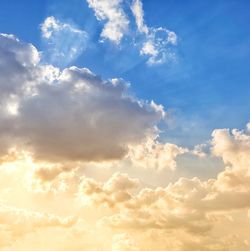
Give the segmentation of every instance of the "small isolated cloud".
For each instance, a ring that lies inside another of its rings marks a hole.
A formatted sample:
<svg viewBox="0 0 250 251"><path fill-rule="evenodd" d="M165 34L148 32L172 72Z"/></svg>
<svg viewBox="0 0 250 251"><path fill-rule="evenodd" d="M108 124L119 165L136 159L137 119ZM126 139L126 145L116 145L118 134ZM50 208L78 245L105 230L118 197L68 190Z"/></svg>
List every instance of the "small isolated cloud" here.
<svg viewBox="0 0 250 251"><path fill-rule="evenodd" d="M171 50L169 47L177 44L177 37L175 33L164 28L149 28L145 38L145 42L144 42L140 51L140 54L143 55L148 56L147 64L151 65L162 64L170 60L174 60L175 56L175 55Z"/></svg>
<svg viewBox="0 0 250 251"><path fill-rule="evenodd" d="M50 63L54 65L63 67L68 65L80 56L87 47L88 38L88 34L84 31L79 29L74 25L69 23L64 23L52 16L47 17L41 25L41 29L43 41L45 45L46 50L43 55L45 62Z"/></svg>

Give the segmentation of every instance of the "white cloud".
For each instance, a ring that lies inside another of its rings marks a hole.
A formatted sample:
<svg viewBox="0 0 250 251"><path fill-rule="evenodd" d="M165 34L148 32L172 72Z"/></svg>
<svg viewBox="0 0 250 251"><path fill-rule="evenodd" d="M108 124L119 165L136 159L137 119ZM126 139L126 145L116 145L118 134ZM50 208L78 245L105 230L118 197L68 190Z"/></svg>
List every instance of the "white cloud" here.
<svg viewBox="0 0 250 251"><path fill-rule="evenodd" d="M177 165L176 160L177 156L181 155L189 151L188 150L173 144L167 143L161 143L157 141L154 137L148 137L146 141L142 144L130 147L130 151L129 152L128 157L134 164L143 168L156 170L157 171L170 170L174 170Z"/></svg>
<svg viewBox="0 0 250 251"><path fill-rule="evenodd" d="M142 55L157 56L158 52L155 48L154 43L150 41L146 41L148 42L145 42L140 52Z"/></svg>
<svg viewBox="0 0 250 251"><path fill-rule="evenodd" d="M147 61L148 65L156 65L162 64L175 59L175 54L172 52L171 47L177 45L177 36L174 32L162 27L158 28L150 27L147 26L144 20L144 16L143 5L140 0L134 0L130 1L118 0L113 1L111 0L87 0L89 7L93 9L98 20L106 22L102 31L101 36L106 39L108 39L116 44L120 44L121 41L124 36L132 37L134 41L140 47L140 55L146 56L148 59ZM125 10L125 5L129 5L131 11L135 19L136 26L137 30L132 30L129 24L134 20L129 20L129 15L126 15ZM139 38L137 32L139 32L140 35Z"/></svg>
<svg viewBox="0 0 250 251"><path fill-rule="evenodd" d="M168 60L172 60L175 58L175 54L169 49L169 45L176 45L177 43L177 37L175 33L164 28L149 28L149 31L145 38L145 40L139 54L148 56L148 61L146 62L150 65L162 64L168 61Z"/></svg>
<svg viewBox="0 0 250 251"><path fill-rule="evenodd" d="M41 26L42 36L47 39L49 39L52 35L55 30L59 30L63 27L59 27L61 26L56 19L52 16L51 17L47 17L44 22L43 22Z"/></svg>
<svg viewBox="0 0 250 251"><path fill-rule="evenodd" d="M141 32L147 34L149 31L148 27L145 25L144 20L144 15L142 2L139 0L133 0L131 5L131 9L134 15L139 32Z"/></svg>
<svg viewBox="0 0 250 251"><path fill-rule="evenodd" d="M144 16L143 5L141 0L133 0L131 7L131 9L135 18L137 27L139 32L144 34L144 41L141 49L139 54L148 56L148 60L147 62L149 65L162 64L174 58L174 54L169 50L169 45L177 45L177 35L173 31L169 31L168 29L160 27L160 28L149 27L145 24L144 20Z"/></svg>
<svg viewBox="0 0 250 251"><path fill-rule="evenodd" d="M63 67L68 65L80 56L87 47L88 38L88 34L84 31L79 29L74 25L69 23L64 23L52 16L47 17L41 25L41 29L43 41L45 45L46 50L43 54L43 58L47 63L51 63L55 65Z"/></svg>
<svg viewBox="0 0 250 251"><path fill-rule="evenodd" d="M87 0L89 7L93 9L98 20L100 20L106 22L102 31L101 35L104 39L108 39L117 44L119 44L124 35L128 32L129 21L122 7L123 1L121 0Z"/></svg>

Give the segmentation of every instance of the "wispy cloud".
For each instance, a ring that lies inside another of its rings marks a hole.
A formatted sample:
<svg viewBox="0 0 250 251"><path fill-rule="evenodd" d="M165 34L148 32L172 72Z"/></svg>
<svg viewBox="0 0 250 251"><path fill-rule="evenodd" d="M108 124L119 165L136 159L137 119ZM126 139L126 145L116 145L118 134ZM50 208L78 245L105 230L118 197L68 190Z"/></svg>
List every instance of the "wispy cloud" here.
<svg viewBox="0 0 250 251"><path fill-rule="evenodd" d="M131 5L131 9L133 14L135 18L138 31L144 35L142 46L140 50L140 54L148 56L148 60L147 62L149 65L162 64L168 61L168 60L172 60L175 56L168 47L172 45L177 45L177 36L174 32L162 27L158 28L152 27L148 27L145 23L144 18L144 14L142 2L139 0L133 0Z"/></svg>
<svg viewBox="0 0 250 251"><path fill-rule="evenodd" d="M68 23L63 22L59 20L52 16L47 17L41 25L42 38L45 46L45 50L43 53L43 60L48 63L58 66L63 67L68 65L75 60L86 50L88 41L88 34L84 31L77 28L74 24Z"/></svg>
<svg viewBox="0 0 250 251"><path fill-rule="evenodd" d="M122 7L122 0L87 0L89 7L93 9L98 20L106 22L103 29L101 35L102 38L108 39L117 44L119 44L124 35L128 32L129 20Z"/></svg>
<svg viewBox="0 0 250 251"><path fill-rule="evenodd" d="M145 22L144 18L143 3L139 0L128 1L120 0L113 1L107 0L98 1L92 0L87 0L89 7L93 9L98 20L105 23L101 33L101 37L109 40L117 45L120 44L124 37L132 37L134 42L133 44L139 47L139 55L146 57L148 65L153 65L162 64L174 60L176 56L172 50L172 47L177 45L177 36L174 32L162 27L157 28L153 27L148 27ZM125 10L125 6L132 11L130 13L126 14ZM133 30L131 25L134 21L136 25L136 30ZM132 13L134 20L130 19ZM137 36L139 32L140 36Z"/></svg>

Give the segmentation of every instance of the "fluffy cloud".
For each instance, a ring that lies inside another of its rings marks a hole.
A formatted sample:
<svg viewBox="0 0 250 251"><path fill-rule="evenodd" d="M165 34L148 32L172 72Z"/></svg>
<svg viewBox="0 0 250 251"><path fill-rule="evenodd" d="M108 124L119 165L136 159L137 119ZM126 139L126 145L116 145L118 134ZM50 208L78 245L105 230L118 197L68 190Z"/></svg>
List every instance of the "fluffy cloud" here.
<svg viewBox="0 0 250 251"><path fill-rule="evenodd" d="M241 131L234 129L230 132L229 129L217 129L219 130L214 130L213 134L213 138L212 142L213 148L212 148L214 155L222 157L223 161L227 164L231 165L235 169L248 169L250 165L250 157L249 159L250 151L250 135Z"/></svg>
<svg viewBox="0 0 250 251"><path fill-rule="evenodd" d="M118 0L113 1L109 0L87 0L89 7L93 9L98 20L106 22L102 31L101 37L108 39L116 44L119 44L124 36L132 37L134 42L140 47L140 55L145 56L149 65L163 64L168 61L175 59L175 55L172 49L177 43L177 36L174 32L162 27L157 28L153 27L148 27L144 21L143 3L139 0L134 0L130 1ZM129 7L135 20L136 30L133 30L129 25L133 20L129 20L129 15L126 15L125 11L125 7Z"/></svg>
<svg viewBox="0 0 250 251"><path fill-rule="evenodd" d="M202 154L208 143L198 146L191 152L184 148L158 141L156 123L166 115L162 106L137 100L127 93L128 84L120 79L103 80L85 68L70 67L61 71L51 65L40 65L40 55L33 45L22 42L12 35L0 35L0 149L1 153L0 184L0 244L3 251L28 250L36 248L40 250L83 250L94 251L98 250L129 251L165 250L178 251L222 251L249 250L249 217L247 213L250 209L249 197L250 193L250 138L248 124L246 131L222 129L217 129L212 133L211 150L213 156L221 159L225 167L215 178L206 179L181 177L163 187L146 185L143 180L129 177L146 177L148 170L142 169L138 170L133 166L141 166L158 170L178 169L176 157L187 152L204 157L204 166L206 156ZM95 161L107 161L117 159L117 169L113 166L106 170L91 170L88 175L82 167L82 161L87 165ZM39 190L54 190L58 193L33 193ZM128 174L119 171L120 165L126 166Z"/></svg>
<svg viewBox="0 0 250 251"><path fill-rule="evenodd" d="M153 169L158 171L169 170L167 169L174 170L177 165L176 160L177 156L181 155L189 151L184 148L178 146L174 144L166 143L164 144L159 142L155 139L149 136L145 143L131 147L129 153L129 158L134 164L143 167L141 168Z"/></svg>
<svg viewBox="0 0 250 251"><path fill-rule="evenodd" d="M125 203L131 199L132 197L131 191L138 187L139 183L138 179L133 179L129 178L127 174L115 173L105 184L101 184L93 179L85 178L82 181L79 187L79 197L85 199L89 197L91 203L94 203L94 205L100 205L105 204L112 208L117 206L121 203Z"/></svg>
<svg viewBox="0 0 250 251"><path fill-rule="evenodd" d="M78 28L73 24L61 22L61 21L52 16L47 17L41 25L41 29L43 41L45 46L45 51L43 54L43 60L57 66L62 66L60 67L66 66L76 59L79 55L80 56L87 47L88 38L88 34L84 31L83 31Z"/></svg>
<svg viewBox="0 0 250 251"><path fill-rule="evenodd" d="M126 154L128 145L140 143L147 134L152 133L156 124L163 115L155 105L136 100L127 94L128 85L122 79L113 79L105 81L93 74L90 70L73 67L67 68L60 72L56 67L39 65L39 54L33 46L22 43L12 36L1 35L0 42L1 63L0 67L1 77L0 82L1 94L4 93L4 97L1 101L1 112L0 117L1 121L0 130L2 138L1 147L3 154L10 147L21 145L25 149L33 153L34 158L43 160L56 161L96 161L120 158ZM9 104L15 101L15 115L9 108Z"/></svg>
<svg viewBox="0 0 250 251"><path fill-rule="evenodd" d="M249 179L250 175L249 168L249 135L242 131L234 130L231 131L223 129L221 130L215 130L212 135L212 152L217 156L223 159L225 165L229 165L223 171L219 173L216 179L210 179L204 182L198 178L181 178L176 182L165 187L149 188L143 188L138 192L131 190L126 190L126 186L123 186L128 195L122 200L116 198L117 189L109 190L108 198L112 198L112 208L117 208L114 214L102 218L100 223L115 229L130 231L140 230L163 231L171 232L172 236L178 236L177 232L183 232L183 238L178 238L181 242L180 247L172 250L227 250L234 245L243 245L244 240L236 239L229 242L231 231L222 230L229 233L228 239L222 240L213 237L215 231L223 226L222 223L226 225L235 224L230 222L234 221L230 215L236 214L243 215L246 219L247 215L245 210L250 208L249 198L250 194ZM98 189L91 189L92 192L84 192L84 196L88 196L100 205L107 202L97 198L103 198L103 194L105 190L106 183L100 184L99 182ZM119 183L119 176L117 176L116 183ZM245 246L241 250L247 250Z"/></svg>
<svg viewBox="0 0 250 251"><path fill-rule="evenodd" d="M87 0L89 7L93 9L98 20L105 21L106 23L102 31L101 36L104 38L108 39L117 44L119 44L122 38L128 31L129 20L128 19L122 7L122 4L123 0Z"/></svg>

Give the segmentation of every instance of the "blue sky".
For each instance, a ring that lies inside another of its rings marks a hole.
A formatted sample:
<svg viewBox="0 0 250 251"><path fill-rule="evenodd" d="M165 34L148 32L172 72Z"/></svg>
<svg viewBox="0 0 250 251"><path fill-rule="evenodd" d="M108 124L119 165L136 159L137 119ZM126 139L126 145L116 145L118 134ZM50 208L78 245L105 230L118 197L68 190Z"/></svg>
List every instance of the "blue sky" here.
<svg viewBox="0 0 250 251"><path fill-rule="evenodd" d="M170 111L174 121L166 130L165 135L169 140L180 143L185 136L186 144L198 143L208 138L214 128L232 127L243 128L250 116L249 108L250 102L249 73L250 53L249 42L250 38L249 29L250 17L249 12L250 4L248 0L232 1L228 0L210 1L159 1L147 0L143 1L144 21L149 27L164 27L175 32L178 37L178 43L174 49L176 60L158 65L147 65L145 57L140 57L139 52L131 46L131 38L124 38L120 45L115 45L108 41L99 42L99 37L104 24L96 19L94 13L83 0L61 1L2 0L0 11L0 32L14 34L22 40L32 43L40 50L44 50L44 44L41 38L40 26L47 16L53 16L64 22L74 23L75 26L89 34L88 49L82 52L77 59L68 64L89 68L104 78L120 77L131 83L130 91L140 98L148 100L152 99L156 102L164 105L165 109ZM188 135L194 131L193 137L188 140Z"/></svg>

